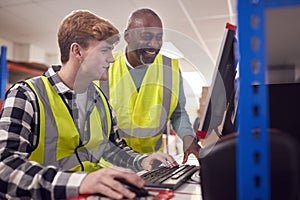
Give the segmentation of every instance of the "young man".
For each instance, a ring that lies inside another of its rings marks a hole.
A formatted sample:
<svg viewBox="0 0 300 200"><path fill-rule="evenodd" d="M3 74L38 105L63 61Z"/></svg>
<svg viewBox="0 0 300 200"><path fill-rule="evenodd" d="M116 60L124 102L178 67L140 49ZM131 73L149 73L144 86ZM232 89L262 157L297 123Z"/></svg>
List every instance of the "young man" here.
<svg viewBox="0 0 300 200"><path fill-rule="evenodd" d="M101 82L101 86L110 100L112 106L116 112L119 128L119 134L127 143L130 147L139 152L144 153L153 152L158 150L162 150L162 134L165 129L167 122L171 120L172 125L176 132L183 140L184 155L183 164L187 161L188 155L192 153L198 158L200 148L185 109L185 99L181 74L177 59L171 59L159 53L162 45L163 31L161 18L155 12L149 9L139 9L132 13L128 21L127 27L125 31L124 38L127 44L125 51L120 51L115 54L115 61L111 66L109 70L109 78L107 82Z"/></svg>
<svg viewBox="0 0 300 200"><path fill-rule="evenodd" d="M119 140L115 131L116 127L114 115L101 91L92 81L107 79L109 64L115 61L112 55L114 44L119 41L118 31L109 21L102 19L90 12L78 10L73 12L62 21L58 33L58 40L61 56L62 66L53 66L43 75L15 84L8 92L4 103L0 121L0 197L11 199L63 199L81 194L91 194L100 193L114 199L129 198L134 198L135 194L131 192L114 178L122 178L139 187L143 187L144 181L133 172L143 169L151 169L152 162L156 159L168 166L172 166L177 164L172 157L158 152L147 156L136 153ZM113 166L106 168L99 168L106 161L120 166L118 167Z"/></svg>

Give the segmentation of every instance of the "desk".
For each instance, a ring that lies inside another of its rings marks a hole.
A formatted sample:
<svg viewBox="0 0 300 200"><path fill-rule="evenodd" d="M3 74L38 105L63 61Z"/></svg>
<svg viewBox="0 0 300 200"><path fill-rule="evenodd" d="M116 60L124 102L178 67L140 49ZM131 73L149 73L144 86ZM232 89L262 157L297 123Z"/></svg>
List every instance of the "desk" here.
<svg viewBox="0 0 300 200"><path fill-rule="evenodd" d="M174 194L173 198L170 199L175 200L200 200L202 199L200 185L198 185L186 183L187 184L182 185L179 189L174 192ZM91 195L91 196L84 197L84 196L73 198L70 199L74 200L110 200L110 198L104 197L100 197L95 195ZM142 200L151 200L155 199L156 200L160 200L159 198L155 198L154 196L150 196L148 197L137 198L135 199ZM162 200L163 198L160 199Z"/></svg>
<svg viewBox="0 0 300 200"><path fill-rule="evenodd" d="M196 174L191 177L191 181L189 181L181 186L175 191L172 200L202 200L201 189L199 182L195 182L192 180L199 181L196 179L200 178ZM96 195L86 196L82 196L74 198L70 198L69 200L109 200L109 198L97 196ZM194 165L199 165L199 164L195 156L191 155L190 154L187 164ZM183 154L181 154L173 156L178 163L181 163L183 158ZM138 198L136 199L145 200L153 200L155 196L150 196L148 197ZM156 195L159 193L154 191L150 191L150 194ZM154 200L159 200L159 198L158 198Z"/></svg>
<svg viewBox="0 0 300 200"><path fill-rule="evenodd" d="M186 183L183 185L175 191L173 193L174 196L170 199L175 200L200 200L202 199L200 186L199 184L191 183ZM154 200L165 199L163 198L159 198L158 192L152 192L150 189L149 193L153 195L145 198L141 198L139 199L151 200L156 199Z"/></svg>

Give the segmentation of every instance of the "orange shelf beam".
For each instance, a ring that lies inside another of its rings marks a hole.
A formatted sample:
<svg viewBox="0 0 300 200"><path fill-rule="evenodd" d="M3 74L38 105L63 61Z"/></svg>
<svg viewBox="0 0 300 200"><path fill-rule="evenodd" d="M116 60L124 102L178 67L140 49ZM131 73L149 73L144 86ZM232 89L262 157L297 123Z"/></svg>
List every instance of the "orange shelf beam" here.
<svg viewBox="0 0 300 200"><path fill-rule="evenodd" d="M45 72L43 71L45 70L41 70L29 68L28 67L13 63L7 63L7 69L13 69L24 72L29 73L36 75L40 75Z"/></svg>

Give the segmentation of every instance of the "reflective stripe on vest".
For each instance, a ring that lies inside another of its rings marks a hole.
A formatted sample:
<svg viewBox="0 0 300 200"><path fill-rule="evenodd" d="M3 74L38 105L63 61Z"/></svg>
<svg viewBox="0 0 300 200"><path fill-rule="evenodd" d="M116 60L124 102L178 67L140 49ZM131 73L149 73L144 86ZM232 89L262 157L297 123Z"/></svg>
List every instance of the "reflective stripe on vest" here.
<svg viewBox="0 0 300 200"><path fill-rule="evenodd" d="M117 115L118 124L120 137L124 139L130 147L141 153L148 153L162 149L162 135L167 123L176 107L178 103L179 88L180 80L180 72L177 60L168 58L159 54L156 58L153 64L149 65L142 82L139 91L137 91L135 84L127 67L122 52L118 52L115 56L115 61L109 69L109 96L110 102Z"/></svg>
<svg viewBox="0 0 300 200"><path fill-rule="evenodd" d="M67 107L61 97L58 95L45 76L41 76L26 81L36 95L39 106L39 114L40 130L38 143L36 148L28 159L36 161L44 165L53 165L64 170L82 170L81 165L83 165L85 171L93 171L99 169L99 162L108 139L111 127L111 119L109 107L104 96L98 88L98 91L100 96L98 101L92 105L93 107L88 120L90 123L89 130L89 139L86 144L80 146L80 136L72 117Z"/></svg>

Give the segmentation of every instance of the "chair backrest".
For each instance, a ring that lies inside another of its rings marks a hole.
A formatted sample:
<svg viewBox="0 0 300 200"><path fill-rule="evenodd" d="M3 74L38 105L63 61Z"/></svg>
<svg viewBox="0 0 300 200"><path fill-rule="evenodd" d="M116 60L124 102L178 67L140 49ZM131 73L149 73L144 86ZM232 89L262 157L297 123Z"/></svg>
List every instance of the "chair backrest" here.
<svg viewBox="0 0 300 200"><path fill-rule="evenodd" d="M228 136L221 138L216 144L203 148L200 157L200 173L202 196L204 200L214 200L227 199L233 200L237 199L236 178L236 149L237 139L236 135L228 135ZM270 184L271 190L270 194L272 200L299 200L300 198L300 149L299 144L291 135L280 132L273 132L269 134L270 154Z"/></svg>

